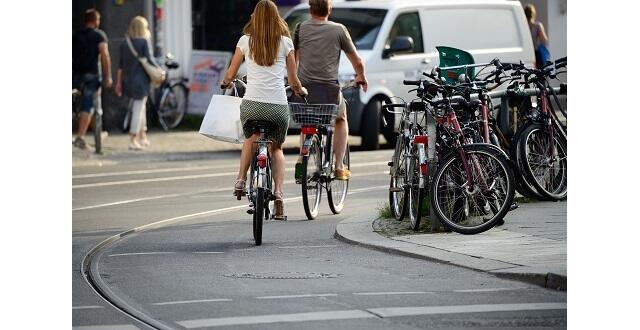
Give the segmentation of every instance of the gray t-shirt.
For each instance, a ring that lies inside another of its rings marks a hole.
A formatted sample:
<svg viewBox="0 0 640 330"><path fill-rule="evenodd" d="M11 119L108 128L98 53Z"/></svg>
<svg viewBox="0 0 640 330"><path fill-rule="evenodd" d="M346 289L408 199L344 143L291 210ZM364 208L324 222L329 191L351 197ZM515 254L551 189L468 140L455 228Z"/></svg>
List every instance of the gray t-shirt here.
<svg viewBox="0 0 640 330"><path fill-rule="evenodd" d="M298 34L298 41L294 40L294 46L298 52L299 60L298 74L299 78L302 82L317 82L336 83L338 79L338 69L341 49L347 54L357 51L346 28L341 24L330 21L320 21L308 20L300 23Z"/></svg>

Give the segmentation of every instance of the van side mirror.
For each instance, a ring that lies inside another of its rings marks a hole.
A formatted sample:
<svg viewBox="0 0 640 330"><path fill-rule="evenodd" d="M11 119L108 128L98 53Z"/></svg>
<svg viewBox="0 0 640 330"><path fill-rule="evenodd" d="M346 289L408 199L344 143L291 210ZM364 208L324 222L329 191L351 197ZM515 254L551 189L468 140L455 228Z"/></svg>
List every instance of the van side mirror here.
<svg viewBox="0 0 640 330"><path fill-rule="evenodd" d="M414 47L414 42L412 38L408 36L396 36L389 45L385 46L382 56L384 58L388 58L394 54L411 52Z"/></svg>

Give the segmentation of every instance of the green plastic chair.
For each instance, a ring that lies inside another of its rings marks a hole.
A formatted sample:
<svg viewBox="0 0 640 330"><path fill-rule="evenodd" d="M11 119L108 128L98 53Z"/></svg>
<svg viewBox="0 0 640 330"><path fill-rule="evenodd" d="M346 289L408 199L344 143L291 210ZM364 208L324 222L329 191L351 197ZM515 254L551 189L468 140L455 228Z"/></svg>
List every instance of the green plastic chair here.
<svg viewBox="0 0 640 330"><path fill-rule="evenodd" d="M439 54L439 67L446 67L464 65L475 64L474 58L469 52L456 48L445 46L435 46ZM448 84L457 82L458 76L463 73L467 75L470 79L473 79L475 75L475 68L458 68L460 69L445 70L441 70L440 76L445 78Z"/></svg>

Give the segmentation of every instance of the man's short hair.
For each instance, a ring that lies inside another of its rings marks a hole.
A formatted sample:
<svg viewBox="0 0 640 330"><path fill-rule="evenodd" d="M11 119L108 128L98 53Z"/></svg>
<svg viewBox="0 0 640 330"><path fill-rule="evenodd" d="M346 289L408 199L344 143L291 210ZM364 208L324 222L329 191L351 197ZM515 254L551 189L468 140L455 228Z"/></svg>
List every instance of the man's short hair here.
<svg viewBox="0 0 640 330"><path fill-rule="evenodd" d="M100 17L100 15L98 11L94 9L89 9L85 11L84 16L84 22L87 23L96 22Z"/></svg>
<svg viewBox="0 0 640 330"><path fill-rule="evenodd" d="M310 12L311 14L324 17L324 16L328 16L329 12L329 8L331 0L309 0Z"/></svg>

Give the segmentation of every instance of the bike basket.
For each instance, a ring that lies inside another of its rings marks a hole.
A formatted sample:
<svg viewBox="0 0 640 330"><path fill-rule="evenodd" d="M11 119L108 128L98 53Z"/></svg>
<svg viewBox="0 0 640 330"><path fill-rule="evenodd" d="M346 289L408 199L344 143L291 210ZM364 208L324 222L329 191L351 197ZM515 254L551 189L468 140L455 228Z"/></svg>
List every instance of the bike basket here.
<svg viewBox="0 0 640 330"><path fill-rule="evenodd" d="M301 125L329 125L333 126L339 110L339 106L332 104L317 104L295 103L289 103L290 114L293 121Z"/></svg>

